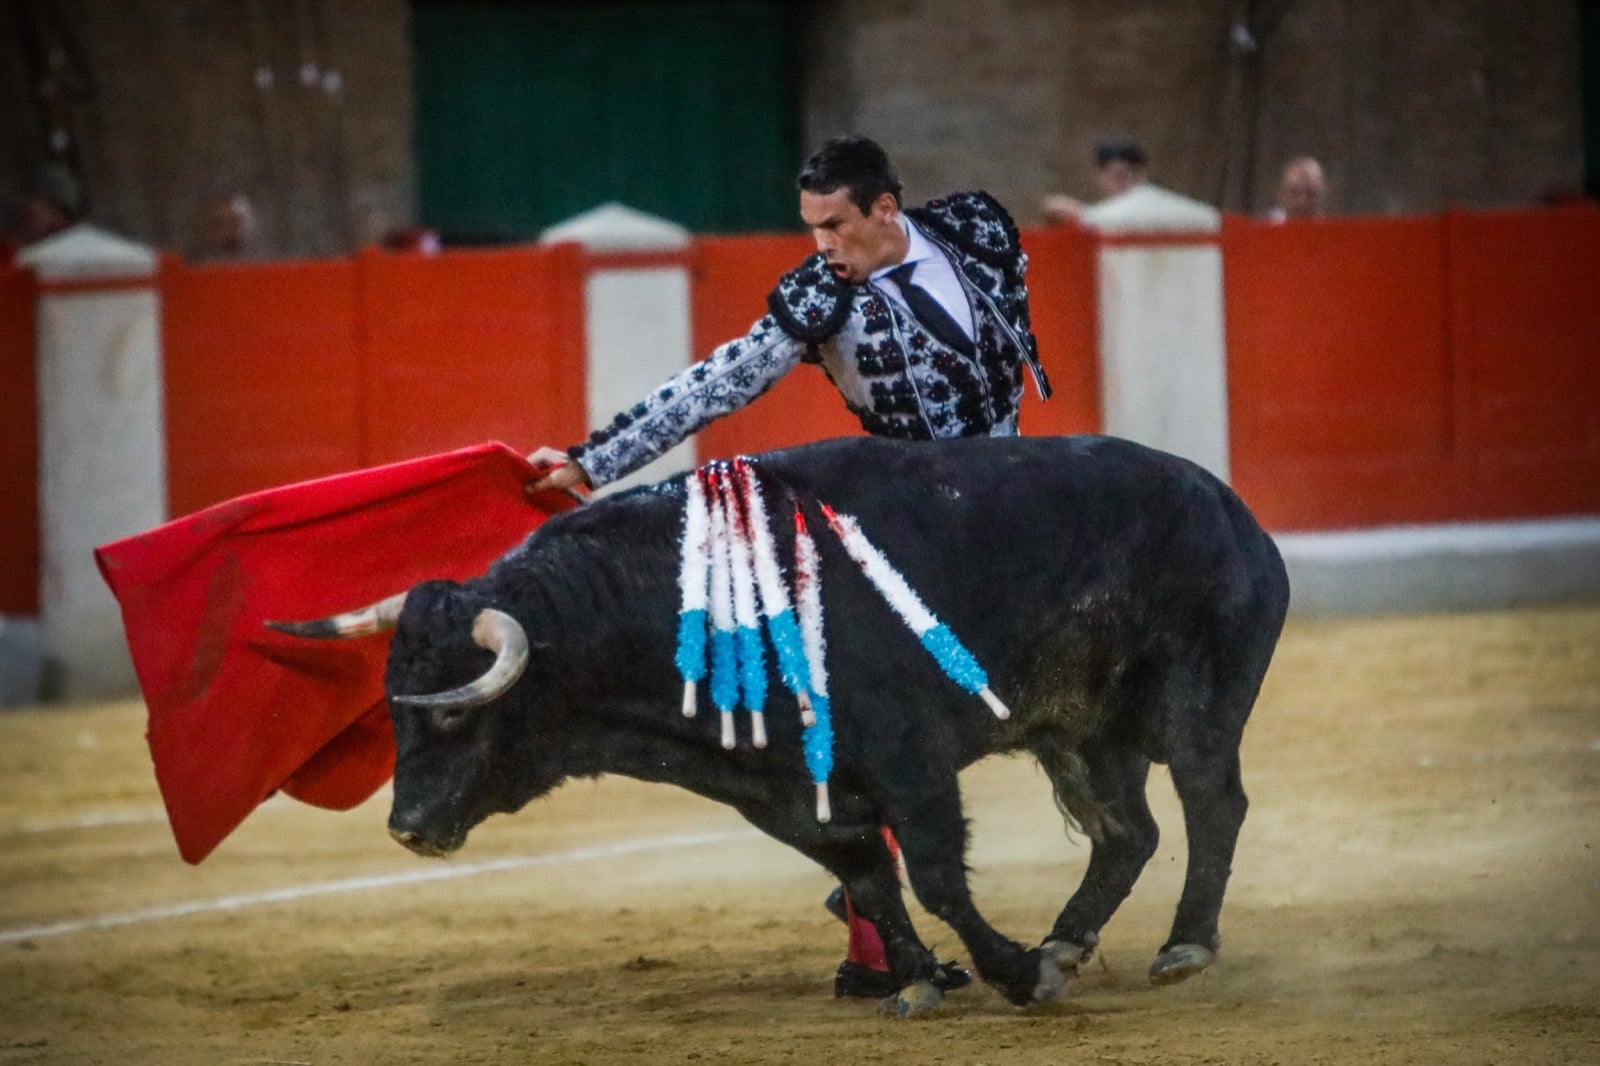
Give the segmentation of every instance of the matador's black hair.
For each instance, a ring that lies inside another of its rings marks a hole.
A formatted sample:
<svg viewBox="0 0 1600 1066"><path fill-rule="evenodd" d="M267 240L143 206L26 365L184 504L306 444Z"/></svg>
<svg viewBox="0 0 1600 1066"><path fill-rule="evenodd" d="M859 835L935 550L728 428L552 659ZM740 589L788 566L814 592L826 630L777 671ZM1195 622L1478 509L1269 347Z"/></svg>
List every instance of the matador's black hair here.
<svg viewBox="0 0 1600 1066"><path fill-rule="evenodd" d="M864 136L834 138L827 142L806 161L797 178L797 187L803 191L824 195L848 187L851 200L864 215L869 213L873 203L885 192L892 194L898 207L901 199L901 184L884 148Z"/></svg>

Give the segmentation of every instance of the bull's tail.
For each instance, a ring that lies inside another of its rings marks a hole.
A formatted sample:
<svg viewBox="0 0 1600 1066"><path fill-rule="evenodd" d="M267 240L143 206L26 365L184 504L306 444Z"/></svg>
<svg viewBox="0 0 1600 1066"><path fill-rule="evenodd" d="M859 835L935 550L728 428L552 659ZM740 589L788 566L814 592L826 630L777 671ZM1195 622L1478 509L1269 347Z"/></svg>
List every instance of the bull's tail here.
<svg viewBox="0 0 1600 1066"><path fill-rule="evenodd" d="M1028 746L1051 781L1056 805L1061 812L1068 831L1078 830L1095 842L1123 834L1125 828L1093 794L1089 784L1087 766L1078 752L1066 739L1051 732L1040 732L1029 738Z"/></svg>

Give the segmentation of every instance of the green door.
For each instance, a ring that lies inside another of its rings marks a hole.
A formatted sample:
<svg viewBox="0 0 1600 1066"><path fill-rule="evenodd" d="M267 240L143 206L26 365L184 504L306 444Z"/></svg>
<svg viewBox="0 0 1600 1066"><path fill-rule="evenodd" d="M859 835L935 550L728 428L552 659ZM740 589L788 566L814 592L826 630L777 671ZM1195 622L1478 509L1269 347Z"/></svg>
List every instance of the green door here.
<svg viewBox="0 0 1600 1066"><path fill-rule="evenodd" d="M782 0L602 0L580 3L413 0L413 32L416 60L415 138L421 223L447 232L529 238L551 224L613 199L704 233L791 229L797 224L793 178L798 166L792 6Z"/></svg>

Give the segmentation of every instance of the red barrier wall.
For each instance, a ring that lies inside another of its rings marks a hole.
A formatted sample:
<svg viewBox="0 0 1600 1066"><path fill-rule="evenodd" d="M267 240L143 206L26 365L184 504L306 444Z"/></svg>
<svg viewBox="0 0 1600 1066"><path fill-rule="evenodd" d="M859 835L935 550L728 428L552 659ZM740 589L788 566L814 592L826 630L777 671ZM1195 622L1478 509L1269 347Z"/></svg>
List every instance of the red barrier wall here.
<svg viewBox="0 0 1600 1066"><path fill-rule="evenodd" d="M1056 394L1049 403L1040 403L1030 376L1026 374L1021 426L1025 433L1037 435L1098 431L1100 423L1096 338L1095 250L1092 235L1075 228L1054 228L1024 233L1023 243L1031 258L1029 284L1034 329ZM694 357L702 358L720 343L744 334L765 311L765 300L780 276L816 250L809 236L709 237L696 241L692 293ZM861 427L819 368L803 365L745 410L714 423L699 434L698 454L702 460L789 446L827 437L862 434Z"/></svg>
<svg viewBox="0 0 1600 1066"><path fill-rule="evenodd" d="M1304 529L1600 511L1600 300L1595 299L1600 210L1574 209L1276 226L1229 218L1223 232L1232 462L1236 486L1272 529ZM435 257L369 252L349 261L194 267L168 261L163 269L170 497L173 514L266 486L493 438L519 445L580 439L584 431L583 286L586 262L575 248L454 251ZM1025 233L1035 330L1057 397L1043 406L1028 391L1022 427L1034 435L1099 429L1094 237L1063 227ZM749 329L777 277L811 252L807 236L702 238L691 251L693 342L699 356ZM819 369L801 367L750 408L701 433L702 459L861 431ZM29 339L0 339L0 347L31 346L31 311L5 319L28 324ZM4 536L37 544L15 517ZM6 577L25 593L34 580ZM13 286L1 298L27 303Z"/></svg>
<svg viewBox="0 0 1600 1066"><path fill-rule="evenodd" d="M1100 432L1102 428L1098 344L1097 244L1093 233L1077 227L1057 226L1022 232L1022 245L1030 260L1027 278L1033 327L1042 362L1054 388L1051 400L1041 403L1030 374L1024 371L1025 392L1020 424L1026 435L1053 435Z"/></svg>
<svg viewBox="0 0 1600 1066"><path fill-rule="evenodd" d="M6 384L0 391L0 502L0 571L0 613L28 617L39 615L39 568L40 538L38 504L38 426L35 342L34 276L24 270L0 265L0 380Z"/></svg>
<svg viewBox="0 0 1600 1066"><path fill-rule="evenodd" d="M717 345L744 334L766 311L766 299L780 277L816 250L810 236L765 236L705 237L696 241L692 281L692 334L694 359L705 358ZM847 411L838 393L818 366L799 366L749 407L703 429L698 436L697 452L701 460L763 451L830 437L862 434L858 420Z"/></svg>
<svg viewBox="0 0 1600 1066"><path fill-rule="evenodd" d="M248 491L495 439L526 448L541 440L578 440L584 432L583 279L578 250L567 246L456 252L428 256L367 251L352 260L193 267L169 260L162 273L170 513L177 515Z"/></svg>
<svg viewBox="0 0 1600 1066"><path fill-rule="evenodd" d="M1449 342L1454 358L1457 422L1463 457L1463 504L1468 511L1490 517L1569 512L1600 512L1600 208L1527 213L1451 214L1447 219L1451 292Z"/></svg>
<svg viewBox="0 0 1600 1066"><path fill-rule="evenodd" d="M455 252L437 256L401 255L370 251L360 257L360 336L367 389L367 464L440 452L489 440L501 440L527 452L544 441L577 441L586 434L585 339L581 251L572 244L542 249L522 248Z"/></svg>
<svg viewBox="0 0 1600 1066"><path fill-rule="evenodd" d="M180 515L247 492L363 466L366 456L363 377L357 345L355 264L349 260L193 267L168 259L161 274L169 514Z"/></svg>
<svg viewBox="0 0 1600 1066"><path fill-rule="evenodd" d="M1281 226L1228 218L1223 231L1232 469L1235 486L1270 528L1307 529L1590 512L1600 509L1600 304L1595 297L1596 264L1600 262L1600 210L1356 220Z"/></svg>

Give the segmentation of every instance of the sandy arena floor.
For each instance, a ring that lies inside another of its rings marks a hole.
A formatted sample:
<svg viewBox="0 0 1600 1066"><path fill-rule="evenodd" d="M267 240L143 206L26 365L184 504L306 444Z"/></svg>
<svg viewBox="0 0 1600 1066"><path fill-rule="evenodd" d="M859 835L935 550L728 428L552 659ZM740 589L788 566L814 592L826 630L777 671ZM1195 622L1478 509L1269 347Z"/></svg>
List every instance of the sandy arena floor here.
<svg viewBox="0 0 1600 1066"><path fill-rule="evenodd" d="M1143 975L1170 922L1184 867L1181 819L1164 771L1151 777L1164 843L1067 999L1022 1012L983 986L952 995L936 1013L899 1023L829 993L843 932L821 907L827 876L722 809L677 791L620 780L574 783L516 816L491 820L451 862L416 860L386 838L386 796L343 815L274 800L196 869L181 863L162 818L135 702L0 715L0 1063L793 1063L819 1066L864 1063L1600 1063L1600 606L1450 617L1290 625L1245 741L1245 783L1252 801L1223 918L1224 952L1212 971L1175 988L1150 990ZM1085 866L1087 847L1065 839L1041 773L1024 759L985 762L963 778L976 839L971 858L978 904L1001 929L1032 943L1046 930ZM925 938L945 954L965 955L949 930L916 911Z"/></svg>

